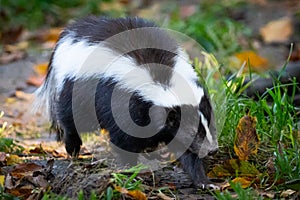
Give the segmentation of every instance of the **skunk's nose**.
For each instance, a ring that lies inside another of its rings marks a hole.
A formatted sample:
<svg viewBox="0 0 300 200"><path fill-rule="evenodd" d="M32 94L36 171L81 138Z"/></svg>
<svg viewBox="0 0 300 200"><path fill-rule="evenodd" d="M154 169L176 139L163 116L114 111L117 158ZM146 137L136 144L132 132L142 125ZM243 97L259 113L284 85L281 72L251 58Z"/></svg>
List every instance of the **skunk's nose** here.
<svg viewBox="0 0 300 200"><path fill-rule="evenodd" d="M209 152L208 155L208 156L212 156L216 154L218 152L218 148L216 149L215 149Z"/></svg>

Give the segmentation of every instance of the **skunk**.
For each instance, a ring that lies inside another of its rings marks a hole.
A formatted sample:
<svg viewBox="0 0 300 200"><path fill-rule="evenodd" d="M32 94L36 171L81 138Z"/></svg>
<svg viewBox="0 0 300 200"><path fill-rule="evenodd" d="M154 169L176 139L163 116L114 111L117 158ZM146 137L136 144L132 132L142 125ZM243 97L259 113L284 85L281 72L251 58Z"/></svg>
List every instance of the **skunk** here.
<svg viewBox="0 0 300 200"><path fill-rule="evenodd" d="M152 22L136 17L120 18L114 19L102 17L90 17L80 20L68 26L61 34L50 60L48 71L45 82L37 91L37 102L46 108L53 128L57 129L58 140L63 140L68 153L73 156L77 156L82 144L80 133L93 131L103 128L109 131L111 146L122 164L136 164L138 155L148 149L154 149L161 143L165 143L170 151L174 152L184 169L191 177L196 186L206 187L212 183L206 176L202 161L205 156L213 154L217 151L218 145L213 110L207 93L199 83L198 78L186 54L168 32L158 27Z"/></svg>

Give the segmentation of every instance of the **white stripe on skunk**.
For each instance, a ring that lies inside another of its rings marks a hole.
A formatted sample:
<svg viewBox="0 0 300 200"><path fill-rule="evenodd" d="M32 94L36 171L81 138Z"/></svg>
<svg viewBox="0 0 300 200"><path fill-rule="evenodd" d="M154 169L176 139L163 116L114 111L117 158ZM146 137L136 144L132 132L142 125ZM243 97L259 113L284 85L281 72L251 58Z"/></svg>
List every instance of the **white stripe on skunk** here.
<svg viewBox="0 0 300 200"><path fill-rule="evenodd" d="M111 78L119 82L122 87L131 91L138 91L141 96L146 100L149 100L153 102L157 105L168 107L178 106L188 104L195 106L198 105L203 95L203 89L197 86L197 76L188 60L187 56L182 50L178 49L178 54L175 60L174 73L171 79L171 88L163 88L159 83L155 83L149 73L145 68L138 66L132 58L120 55L114 52L110 49L100 44L92 45L85 41L73 43L72 33L70 35L62 39L59 43L54 53L53 61L52 65L54 74L52 74L55 78L57 92L59 93L64 83L63 82L66 77L78 79L88 79L92 77Z"/></svg>

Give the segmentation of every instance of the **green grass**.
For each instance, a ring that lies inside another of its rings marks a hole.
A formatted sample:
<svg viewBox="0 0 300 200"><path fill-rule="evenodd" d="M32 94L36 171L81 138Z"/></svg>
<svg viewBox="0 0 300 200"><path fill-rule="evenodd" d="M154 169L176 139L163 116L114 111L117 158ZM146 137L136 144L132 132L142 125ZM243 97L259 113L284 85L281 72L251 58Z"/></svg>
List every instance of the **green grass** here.
<svg viewBox="0 0 300 200"><path fill-rule="evenodd" d="M209 66L205 74L206 78L200 78L205 81L206 86L209 90L213 101L215 105L215 116L217 116L217 121L219 137L220 152L229 159L235 156L233 147L235 132L238 122L244 115L249 114L257 118L257 124L256 129L261 139L258 154L251 157L250 162L256 165L262 174L260 187L265 188L270 188L276 191L281 187L277 186L300 179L300 153L297 122L298 122L297 112L297 108L293 105L293 101L296 90L298 90L296 81L289 84L282 84L275 78L273 87L266 90L266 92L255 100L244 95L243 91L248 87L242 84L247 76L251 78L253 74L248 75L244 74L242 75L238 72L229 79L224 79L219 70L219 65L212 56L211 58L213 65ZM231 185L238 196L236 199L254 199L250 196L254 189L243 189L238 186ZM277 174L268 176L266 163L269 159L273 160ZM216 199L233 199L227 191L223 193L217 193ZM203 71L203 69L198 69L206 66L196 65L197 72ZM219 79L212 78L215 73L219 75Z"/></svg>
<svg viewBox="0 0 300 200"><path fill-rule="evenodd" d="M248 38L251 34L251 30L242 23L230 18L228 13L237 8L239 8L244 5L243 1L230 1L230 3L226 0L204 0L199 3L199 7L195 14L185 19L180 19L178 12L178 10L175 10L170 20L169 27L174 30L184 33L197 41L207 52L211 53L213 52L214 54L223 65L227 65L228 61L228 56L241 50L242 46L237 42L242 37Z"/></svg>
<svg viewBox="0 0 300 200"><path fill-rule="evenodd" d="M40 27L45 25L52 26L60 26L66 24L68 19L75 19L86 16L94 14L95 15L112 15L116 12L112 9L111 12L106 13L101 10L101 3L103 2L112 1L110 0L71 0L73 1L65 0L56 0L52 1L46 0L32 0L29 4L27 0L1 0L0 15L1 13L0 24L0 31L7 31L19 27L23 27L32 30Z"/></svg>
<svg viewBox="0 0 300 200"><path fill-rule="evenodd" d="M12 126L8 126L7 122L3 122L3 123L0 128L0 152L13 153L21 153L24 149L21 145L17 144L12 138L6 138L5 136L5 132L9 130L11 132L13 128ZM0 111L0 119L4 116L4 112L2 111Z"/></svg>
<svg viewBox="0 0 300 200"><path fill-rule="evenodd" d="M142 180L139 180L137 176L140 172L142 170L147 169L147 167L141 164L137 165L120 173L112 173L111 183L116 186L123 188L127 190L137 190L141 191L143 190L142 185ZM121 194L118 190L114 189L110 186L106 189L106 190L101 199L110 200L115 199L119 199L121 198Z"/></svg>
<svg viewBox="0 0 300 200"><path fill-rule="evenodd" d="M237 184L231 182L230 185L233 190L234 193L231 193L227 190L223 192L218 191L213 194L216 199L221 200L259 200L264 198L260 196L259 195L256 191L251 188L245 189L243 189L239 183Z"/></svg>

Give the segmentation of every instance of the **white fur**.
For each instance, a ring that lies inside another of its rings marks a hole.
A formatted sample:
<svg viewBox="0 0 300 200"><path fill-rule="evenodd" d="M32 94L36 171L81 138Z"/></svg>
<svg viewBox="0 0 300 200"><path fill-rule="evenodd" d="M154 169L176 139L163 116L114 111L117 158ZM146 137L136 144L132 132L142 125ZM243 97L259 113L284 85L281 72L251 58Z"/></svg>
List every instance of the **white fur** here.
<svg viewBox="0 0 300 200"><path fill-rule="evenodd" d="M211 145L213 143L213 139L209 129L207 120L206 119L200 111L199 115L200 113L202 125L204 126L206 133L206 137Z"/></svg>
<svg viewBox="0 0 300 200"><path fill-rule="evenodd" d="M197 107L203 95L203 89L196 85L197 76L192 67L188 62L187 56L179 49L176 59L173 76L171 78L171 86L165 89L159 84L154 82L146 68L138 66L132 58L116 54L111 49L104 47L101 43L97 45L92 45L83 40L72 44L73 38L71 34L60 41L54 55L52 65L56 84L56 88L59 92L64 84L63 81L66 77L78 79L87 79L92 77L103 78L113 78L120 83L119 85L123 88L132 91L136 91L146 100L151 100L154 104L167 107L171 107L185 104L189 104Z"/></svg>

